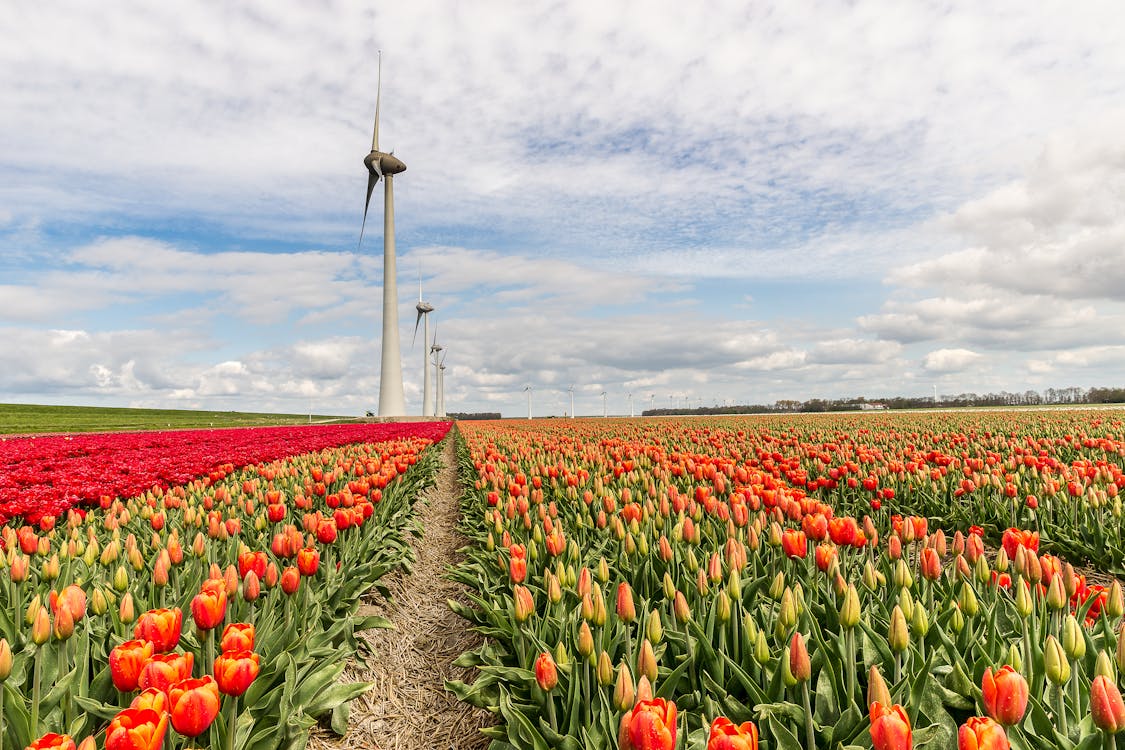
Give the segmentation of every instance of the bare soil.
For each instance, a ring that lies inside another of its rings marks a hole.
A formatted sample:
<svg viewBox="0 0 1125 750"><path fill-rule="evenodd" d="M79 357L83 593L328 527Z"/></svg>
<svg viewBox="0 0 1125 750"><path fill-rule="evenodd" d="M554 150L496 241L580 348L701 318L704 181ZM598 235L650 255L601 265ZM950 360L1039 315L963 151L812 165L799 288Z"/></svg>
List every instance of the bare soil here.
<svg viewBox="0 0 1125 750"><path fill-rule="evenodd" d="M425 529L422 537L413 541L417 559L409 576L399 572L384 580L393 595L388 602L375 594L362 604L360 615L379 614L394 622L394 629L373 629L358 634L367 646L345 670L342 681L371 681L374 688L352 702L348 734L341 739L324 727L315 727L309 744L315 750L362 747L378 750L401 750L421 748L445 748L465 750L488 747L488 739L478 730L496 722L488 712L462 703L445 690L444 682L453 678L472 682L477 670L452 667L452 663L462 652L479 646L483 639L447 606L447 598L465 602L462 585L449 581L444 574L460 558L456 550L468 542L457 531L460 493L452 436L445 439L436 485L427 490L414 508Z"/></svg>

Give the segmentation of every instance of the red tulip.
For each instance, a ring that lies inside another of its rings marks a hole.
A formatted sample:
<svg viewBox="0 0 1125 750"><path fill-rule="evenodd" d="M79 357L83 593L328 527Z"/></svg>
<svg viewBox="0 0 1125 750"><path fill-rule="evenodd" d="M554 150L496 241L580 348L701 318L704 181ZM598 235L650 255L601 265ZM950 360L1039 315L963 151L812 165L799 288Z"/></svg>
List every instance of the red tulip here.
<svg viewBox="0 0 1125 750"><path fill-rule="evenodd" d="M129 708L118 713L111 721L106 731L105 750L160 750L167 727L168 719L167 713L156 711L150 708L141 709Z"/></svg>
<svg viewBox="0 0 1125 750"><path fill-rule="evenodd" d="M631 588L627 582L622 581L618 586L616 600L616 612L618 617L623 621L627 623L632 622L636 617L635 605Z"/></svg>
<svg viewBox="0 0 1125 750"><path fill-rule="evenodd" d="M509 568L510 578L513 583L519 584L525 581L527 573L527 563L525 559L521 557L517 557L513 556L510 560Z"/></svg>
<svg viewBox="0 0 1125 750"><path fill-rule="evenodd" d="M190 737L196 737L208 729L218 713L220 705L219 687L213 677L206 675L199 679L187 679L172 685L168 692L169 698L169 709L172 725L179 734Z"/></svg>
<svg viewBox="0 0 1125 750"><path fill-rule="evenodd" d="M281 575L280 582L281 587L284 593L291 596L298 590L301 579L298 568L294 566L290 566L285 568Z"/></svg>
<svg viewBox="0 0 1125 750"><path fill-rule="evenodd" d="M199 629L205 631L210 630L222 624L226 614L227 600L226 584L223 580L211 578L203 582L200 593L191 600L191 612L196 625Z"/></svg>
<svg viewBox="0 0 1125 750"><path fill-rule="evenodd" d="M874 750L910 750L912 746L912 732L909 719L901 705L896 704L890 707L885 706L879 703L872 703L869 710L870 720L870 732Z"/></svg>
<svg viewBox="0 0 1125 750"><path fill-rule="evenodd" d="M172 684L191 677L194 660L194 655L189 652L184 654L175 653L154 655L145 665L142 669L138 681L139 687L143 689L154 687L166 692Z"/></svg>
<svg viewBox="0 0 1125 750"><path fill-rule="evenodd" d="M222 652L239 651L250 651L254 649L255 635L255 626L248 623L230 623L224 629L220 640Z"/></svg>
<svg viewBox="0 0 1125 750"><path fill-rule="evenodd" d="M747 721L740 725L734 725L728 718L721 716L712 721L706 750L758 750L759 742L759 736L757 727L753 722Z"/></svg>
<svg viewBox="0 0 1125 750"><path fill-rule="evenodd" d="M48 733L33 741L25 750L76 750L76 746L74 741L69 735L52 733Z"/></svg>
<svg viewBox="0 0 1125 750"><path fill-rule="evenodd" d="M676 743L676 707L674 702L661 698L640 701L621 718L619 733L619 750L674 750Z"/></svg>
<svg viewBox="0 0 1125 750"><path fill-rule="evenodd" d="M1025 678L1009 665L1005 665L994 674L991 666L985 671L982 681L983 702L990 717L1001 724L1011 726L1019 723L1025 714L1029 697L1029 687Z"/></svg>
<svg viewBox="0 0 1125 750"><path fill-rule="evenodd" d="M245 692L257 676L259 672L259 655L249 651L224 652L214 660L214 673L220 692L227 695L240 696Z"/></svg>
<svg viewBox="0 0 1125 750"><path fill-rule="evenodd" d="M141 615L136 624L133 637L151 642L155 652L169 652L178 645L182 628L182 613L179 608L150 610Z"/></svg>
<svg viewBox="0 0 1125 750"><path fill-rule="evenodd" d="M130 708L137 709L150 709L155 711L159 714L163 714L167 712L167 694L163 691L157 688L146 688L137 695L130 704Z"/></svg>
<svg viewBox="0 0 1125 750"><path fill-rule="evenodd" d="M254 552L244 552L238 556L238 564L239 576L244 580L248 573L252 571L256 574L259 579L264 577L268 559L265 552L259 551Z"/></svg>
<svg viewBox="0 0 1125 750"><path fill-rule="evenodd" d="M958 733L958 750L1009 750L1010 746L1009 741L1003 727L992 719L987 717L972 717L960 727Z"/></svg>
<svg viewBox="0 0 1125 750"><path fill-rule="evenodd" d="M1097 675L1092 682L1090 692L1091 701L1090 705L1093 721L1098 728L1109 734L1114 734L1125 727L1125 703L1119 690L1115 683L1103 675Z"/></svg>
<svg viewBox="0 0 1125 750"><path fill-rule="evenodd" d="M928 580L935 581L941 577L942 569L940 557L935 549L931 547L927 547L921 550L920 559L920 568L922 576Z"/></svg>
<svg viewBox="0 0 1125 750"><path fill-rule="evenodd" d="M138 688L138 682L142 670L154 654L154 644L149 641L137 639L124 642L111 650L107 660L113 684L120 692L132 692Z"/></svg>

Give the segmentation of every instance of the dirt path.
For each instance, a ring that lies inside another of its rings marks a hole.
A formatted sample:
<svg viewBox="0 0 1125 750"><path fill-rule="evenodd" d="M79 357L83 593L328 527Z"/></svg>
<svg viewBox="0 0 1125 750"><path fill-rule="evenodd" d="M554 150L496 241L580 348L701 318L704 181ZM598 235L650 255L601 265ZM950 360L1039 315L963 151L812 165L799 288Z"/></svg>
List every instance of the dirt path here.
<svg viewBox="0 0 1125 750"><path fill-rule="evenodd" d="M486 747L489 741L477 730L494 722L488 712L461 703L443 687L446 679L472 680L475 670L456 669L451 664L461 653L480 644L481 637L467 628L467 623L448 609L447 599L463 599L461 586L444 578L448 567L459 559L456 550L467 542L457 531L460 494L453 441L446 438L435 486L427 490L414 509L424 528L423 538L413 540L417 558L411 575L396 574L385 580L393 595L389 603L377 598L365 603L360 614L382 614L395 624L394 630L369 630L360 634L371 652L360 651L359 663L347 665L344 681L372 681L375 687L352 703L348 735L340 739L321 727L315 728L309 745L314 748L372 748L376 750L400 750L426 748L469 750Z"/></svg>

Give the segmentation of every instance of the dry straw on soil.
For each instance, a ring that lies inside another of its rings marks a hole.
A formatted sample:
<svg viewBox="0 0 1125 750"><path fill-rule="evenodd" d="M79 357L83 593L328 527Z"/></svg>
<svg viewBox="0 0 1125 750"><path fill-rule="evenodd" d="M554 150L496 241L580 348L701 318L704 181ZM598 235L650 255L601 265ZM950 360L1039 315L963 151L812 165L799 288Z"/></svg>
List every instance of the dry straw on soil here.
<svg viewBox="0 0 1125 750"><path fill-rule="evenodd" d="M382 601L376 593L363 603L360 614L381 614L393 622L396 628L370 630L359 634L368 647L361 649L356 662L350 663L341 678L345 681L371 681L375 686L352 703L348 734L340 739L323 727L314 727L309 746L314 750L363 747L375 750L413 750L417 748L448 748L459 750L485 748L489 742L478 730L495 722L488 712L461 703L443 687L447 679L473 680L475 671L452 667L452 663L462 652L480 645L481 637L447 607L447 599L463 600L463 587L444 578L448 567L458 561L456 550L467 542L457 531L460 490L456 474L452 437L446 438L436 482L414 508L424 527L424 537L413 542L417 558L411 575L396 573L385 581L392 593L391 601Z"/></svg>

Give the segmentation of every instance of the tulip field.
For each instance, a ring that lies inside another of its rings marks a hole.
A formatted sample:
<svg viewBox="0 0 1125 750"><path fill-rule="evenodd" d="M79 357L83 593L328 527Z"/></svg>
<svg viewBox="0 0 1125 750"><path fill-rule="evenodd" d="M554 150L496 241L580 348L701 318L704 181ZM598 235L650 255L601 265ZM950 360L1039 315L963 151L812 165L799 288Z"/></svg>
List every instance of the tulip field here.
<svg viewBox="0 0 1125 750"><path fill-rule="evenodd" d="M412 515L412 503L434 475L435 457L427 448L445 436L449 422L55 436L0 439L0 706L0 750L27 748L137 749L178 748L301 748L318 721L345 732L350 700L369 686L337 681L348 658L356 652L355 630L383 625L381 617L356 617L360 598L392 570L410 567L409 537L419 531Z"/></svg>
<svg viewBox="0 0 1125 750"><path fill-rule="evenodd" d="M453 575L470 589L470 604L449 604L488 639L457 662L479 668L475 681L448 684L461 699L496 713L500 724L484 729L496 750L682 748L694 750L908 748L1065 750L1115 747L1125 714L1120 688L1125 662L1125 597L1115 576L1125 572L1121 491L1125 489L1125 426L1118 412L1028 411L687 419L460 422L459 470L464 482L462 529L472 543Z"/></svg>

